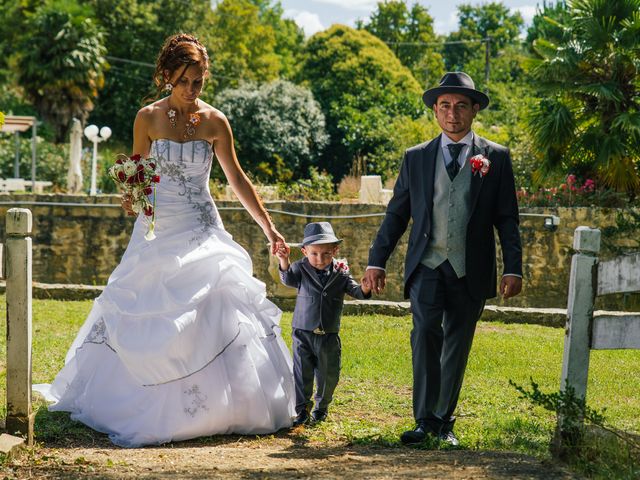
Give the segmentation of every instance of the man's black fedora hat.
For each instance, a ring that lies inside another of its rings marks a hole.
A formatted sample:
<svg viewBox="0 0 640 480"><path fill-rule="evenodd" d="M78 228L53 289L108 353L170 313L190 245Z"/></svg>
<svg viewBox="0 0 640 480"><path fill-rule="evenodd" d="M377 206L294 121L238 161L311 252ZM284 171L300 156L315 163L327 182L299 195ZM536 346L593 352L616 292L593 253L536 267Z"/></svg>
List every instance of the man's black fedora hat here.
<svg viewBox="0 0 640 480"><path fill-rule="evenodd" d="M455 93L465 95L471 98L474 102L479 104L481 110L487 107L489 103L489 97L482 92L475 89L475 85L470 76L463 72L448 72L441 78L439 86L425 91L423 95L423 100L427 107L432 108L440 95L447 93Z"/></svg>

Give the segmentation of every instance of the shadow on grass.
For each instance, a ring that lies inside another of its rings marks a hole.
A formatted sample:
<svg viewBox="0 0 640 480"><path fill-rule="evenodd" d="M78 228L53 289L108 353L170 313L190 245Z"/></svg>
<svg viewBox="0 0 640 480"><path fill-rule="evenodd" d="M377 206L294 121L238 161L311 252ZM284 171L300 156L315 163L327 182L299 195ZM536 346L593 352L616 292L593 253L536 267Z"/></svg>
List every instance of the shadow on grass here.
<svg viewBox="0 0 640 480"><path fill-rule="evenodd" d="M108 435L92 429L80 422L72 420L68 412L50 412L46 406L40 406L36 412L34 428L36 442L45 448L65 448L69 449L82 448L93 448L123 450L129 450L113 444L110 440ZM160 445L148 445L149 448L165 447L169 449L185 449L203 447L209 447L230 444L240 444L244 442L251 442L260 438L286 438L292 436L292 430L284 429L272 434L262 435L222 435L206 436L184 441L170 442ZM302 445L307 441L303 439L299 441ZM129 449L133 451L137 449Z"/></svg>

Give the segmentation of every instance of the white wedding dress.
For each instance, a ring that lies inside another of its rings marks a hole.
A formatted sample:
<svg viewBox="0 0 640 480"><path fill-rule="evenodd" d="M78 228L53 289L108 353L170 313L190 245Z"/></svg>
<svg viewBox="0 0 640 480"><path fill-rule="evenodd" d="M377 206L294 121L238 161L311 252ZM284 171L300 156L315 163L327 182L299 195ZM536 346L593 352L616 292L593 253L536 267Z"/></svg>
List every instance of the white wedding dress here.
<svg viewBox="0 0 640 480"><path fill-rule="evenodd" d="M72 412L70 417L109 435L113 443L127 448L217 434L258 434L272 432L291 425L295 413L291 358L279 330L280 310L266 298L264 284L252 276L252 264L248 254L225 230L210 194L208 182L213 154L211 145L202 139L182 143L161 139L152 143L151 156L156 158L160 177L156 195L156 240L148 241L144 238L147 228L141 216L136 221L129 244L119 264L113 272L104 291L96 300L90 313L67 354L64 367L51 385L39 385L34 388L54 403L49 410Z"/></svg>

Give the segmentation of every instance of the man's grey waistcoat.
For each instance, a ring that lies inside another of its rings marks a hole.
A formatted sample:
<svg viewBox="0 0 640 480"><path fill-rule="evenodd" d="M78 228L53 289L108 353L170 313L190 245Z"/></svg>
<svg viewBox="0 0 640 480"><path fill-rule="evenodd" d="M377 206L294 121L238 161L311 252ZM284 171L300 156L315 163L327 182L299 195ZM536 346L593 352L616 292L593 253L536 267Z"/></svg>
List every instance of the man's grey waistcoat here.
<svg viewBox="0 0 640 480"><path fill-rule="evenodd" d="M442 148L439 148L436 156L431 235L421 262L434 270L448 259L458 278L465 276L466 231L469 214L469 202L471 179L471 169L469 163L465 161L462 168L452 181L449 177L446 168Z"/></svg>
<svg viewBox="0 0 640 480"><path fill-rule="evenodd" d="M298 289L292 324L293 328L312 331L319 327L327 333L338 333L343 306L345 293L356 299L363 299L370 298L372 294L365 295L362 291L360 286L348 273L332 271L325 285L323 286L315 270L309 263L307 258L292 263L287 271L280 271L280 278L283 284Z"/></svg>

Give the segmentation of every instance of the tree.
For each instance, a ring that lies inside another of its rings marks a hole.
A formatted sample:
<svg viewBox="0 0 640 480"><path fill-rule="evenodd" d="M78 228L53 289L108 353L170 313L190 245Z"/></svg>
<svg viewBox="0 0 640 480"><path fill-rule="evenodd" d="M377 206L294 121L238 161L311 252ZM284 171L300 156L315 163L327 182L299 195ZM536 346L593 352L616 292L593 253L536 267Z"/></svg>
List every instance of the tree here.
<svg viewBox="0 0 640 480"><path fill-rule="evenodd" d="M250 0L223 0L216 7L211 28L216 34L212 41L210 54L212 66L211 92L219 91L223 89L237 87L242 81L253 82L264 82L274 80L278 77L280 69L280 62L275 52L276 46L276 34L271 25L265 25L262 21L260 15L260 7Z"/></svg>
<svg viewBox="0 0 640 480"><path fill-rule="evenodd" d="M416 3L409 9L405 1L396 0L378 2L376 10L372 14L367 24L360 22L357 28L363 28L385 42L405 66L409 68L422 85L431 85L437 83L444 73L444 62L440 51L442 47L439 43L433 28L433 19L426 8Z"/></svg>
<svg viewBox="0 0 640 480"><path fill-rule="evenodd" d="M447 42L460 42L445 45L445 62L449 70L464 70L468 61L479 56L484 56L485 50L480 41L490 37L490 56L494 58L503 47L516 41L524 22L519 12L512 13L502 2L493 2L476 6L466 4L458 5L459 29L447 36Z"/></svg>
<svg viewBox="0 0 640 480"><path fill-rule="evenodd" d="M150 2L139 0L84 0L93 8L94 18L105 33L105 45L109 56L110 68L105 75L105 85L96 101L96 106L91 115L91 121L101 125L108 125L113 129L114 137L126 142L131 140L133 120L137 111L145 101L153 98L152 94L155 90L152 80L156 56L167 36L182 31L193 33L206 45L211 31L208 27L212 14L209 0L192 0L186 9L182 3L168 0Z"/></svg>
<svg viewBox="0 0 640 480"><path fill-rule="evenodd" d="M66 2L58 4L53 3L38 10L27 22L25 27L28 34L20 38L17 49L17 60L18 80L33 103L39 115L52 125L56 143L64 142L72 118L76 117L84 121L93 107L93 102L103 84L106 64L104 56L106 52L103 42L103 34L92 20L83 15L78 6Z"/></svg>
<svg viewBox="0 0 640 480"><path fill-rule="evenodd" d="M298 60L302 50L305 38L303 30L296 24L294 20L283 18L284 11L279 1L272 5L272 0L252 0L260 9L259 15L262 22L266 25L270 25L274 32L276 41L275 46L275 52L278 57L280 64L280 78L291 79L297 71Z"/></svg>
<svg viewBox="0 0 640 480"><path fill-rule="evenodd" d="M321 106L327 120L327 130L330 136L330 142L323 159L323 165L337 182L348 172L354 161L363 161L382 144L395 134L390 130L391 120L396 117L405 116L410 119L417 119L424 113L424 107L420 99L423 91L409 70L401 64L395 55L381 40L367 32L340 25L336 25L311 37L306 44L301 71L301 79L307 83Z"/></svg>
<svg viewBox="0 0 640 480"><path fill-rule="evenodd" d="M535 40L541 37L551 41L556 41L561 39L563 35L562 28L562 24L569 20L570 13L565 1L561 0L555 3L544 1L542 8L536 6L536 13L532 20L532 24L527 30L526 44L532 45Z"/></svg>
<svg viewBox="0 0 640 480"><path fill-rule="evenodd" d="M540 58L533 63L532 74L540 88L543 98L532 114L529 123L545 171L558 168L597 177L609 187L635 195L640 191L640 84L638 79L640 44L640 0L620 0L613 2L597 0L577 0L567 2L570 12L566 22L562 24L563 38L556 43L540 37L533 44Z"/></svg>
<svg viewBox="0 0 640 480"><path fill-rule="evenodd" d="M321 154L329 139L325 131L325 118L318 104L309 90L295 85L287 81L280 80L257 87L255 84L246 84L236 89L229 89L222 92L216 97L216 104L227 116L233 128L238 155L244 167L253 177L262 181L273 182L308 176L310 167L317 165Z"/></svg>

